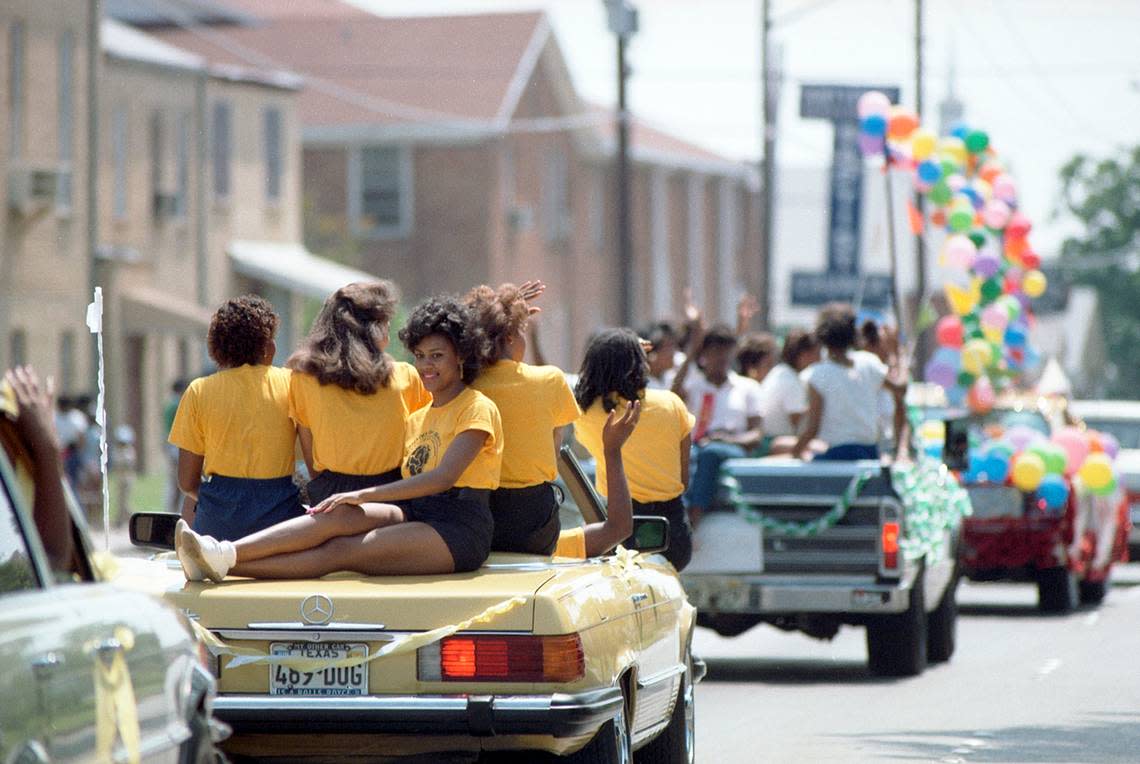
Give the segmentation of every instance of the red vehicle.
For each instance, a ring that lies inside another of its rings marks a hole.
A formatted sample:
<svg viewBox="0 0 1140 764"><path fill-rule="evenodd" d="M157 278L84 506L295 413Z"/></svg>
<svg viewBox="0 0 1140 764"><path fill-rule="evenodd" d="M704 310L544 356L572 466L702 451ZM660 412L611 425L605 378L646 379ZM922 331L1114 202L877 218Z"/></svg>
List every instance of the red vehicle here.
<svg viewBox="0 0 1140 764"><path fill-rule="evenodd" d="M1066 478L1070 494L1064 506L1053 510L1034 492L1022 492L1008 480L999 483L963 481L971 497L973 515L964 519L958 567L962 576L975 581L1013 580L1037 583L1040 609L1046 612L1069 612L1079 604L1097 604L1104 598L1112 564L1128 560L1129 508L1123 489L1105 497L1074 489L1072 481ZM965 473L970 445L1020 425L1036 430L1045 436L1066 423L1063 407L1044 398L1015 398L1004 401L986 415L969 414L948 423L944 459L951 468Z"/></svg>

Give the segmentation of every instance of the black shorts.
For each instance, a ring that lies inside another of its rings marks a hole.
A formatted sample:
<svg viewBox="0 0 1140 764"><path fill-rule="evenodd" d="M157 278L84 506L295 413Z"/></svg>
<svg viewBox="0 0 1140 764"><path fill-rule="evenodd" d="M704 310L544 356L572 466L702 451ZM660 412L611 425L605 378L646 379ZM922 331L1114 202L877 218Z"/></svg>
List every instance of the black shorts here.
<svg viewBox="0 0 1140 764"><path fill-rule="evenodd" d="M691 528L680 496L669 500L644 503L632 501L633 515L652 515L664 517L669 521L669 548L661 554L679 571L690 563L692 551Z"/></svg>
<svg viewBox="0 0 1140 764"><path fill-rule="evenodd" d="M394 482L402 478L401 471L397 468L383 473L372 475L358 475L342 473L330 470L323 470L310 480L304 490L307 495L307 503L311 506L319 503L333 494L350 492Z"/></svg>
<svg viewBox="0 0 1140 764"><path fill-rule="evenodd" d="M554 487L549 483L545 482L537 485L518 488L499 488L490 493L490 509L494 524L492 550L547 555L552 554L557 543L560 531L560 520Z"/></svg>
<svg viewBox="0 0 1140 764"><path fill-rule="evenodd" d="M420 522L428 525L441 536L452 555L456 572L465 572L478 569L490 554L493 524L489 506L489 489L464 488L455 488L433 495L395 502L402 509L406 522Z"/></svg>

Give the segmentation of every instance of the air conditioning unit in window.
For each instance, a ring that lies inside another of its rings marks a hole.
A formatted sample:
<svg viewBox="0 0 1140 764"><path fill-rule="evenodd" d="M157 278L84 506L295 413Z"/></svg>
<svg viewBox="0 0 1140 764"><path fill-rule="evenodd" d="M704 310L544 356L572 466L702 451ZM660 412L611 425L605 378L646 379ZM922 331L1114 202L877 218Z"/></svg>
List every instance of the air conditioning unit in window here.
<svg viewBox="0 0 1140 764"><path fill-rule="evenodd" d="M8 205L11 210L26 218L55 204L60 183L61 170L58 166L44 165L15 165L9 168L8 181Z"/></svg>
<svg viewBox="0 0 1140 764"><path fill-rule="evenodd" d="M178 197L176 193L160 192L153 193L153 215L156 220L163 220L175 217L178 213Z"/></svg>

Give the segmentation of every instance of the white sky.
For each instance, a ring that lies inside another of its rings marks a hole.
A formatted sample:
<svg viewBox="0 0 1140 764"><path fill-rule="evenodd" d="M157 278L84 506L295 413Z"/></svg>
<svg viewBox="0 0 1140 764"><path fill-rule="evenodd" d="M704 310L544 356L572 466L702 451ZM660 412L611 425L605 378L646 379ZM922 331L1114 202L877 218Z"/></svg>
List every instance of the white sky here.
<svg viewBox="0 0 1140 764"><path fill-rule="evenodd" d="M1052 218L1058 195L1057 169L1076 152L1105 156L1117 146L1140 144L1140 1L1119 0L925 0L925 124L937 128L937 104L946 93L951 50L957 59L957 94L965 105L967 123L986 130L1018 180L1023 208L1035 222L1034 244L1047 257L1054 251L1068 227ZM634 0L641 14L641 30L631 45L630 106L640 116L687 139L734 158L758 157L759 97L758 93L760 0ZM782 46L785 83L780 100L778 161L781 166L825 166L830 162L831 132L828 126L798 119L799 86L801 82L900 85L903 103L914 105L913 0L771 0L775 40ZM352 0L356 4L387 15L425 15L543 8L548 12L579 92L587 99L611 104L616 98L614 41L607 29L602 0Z"/></svg>

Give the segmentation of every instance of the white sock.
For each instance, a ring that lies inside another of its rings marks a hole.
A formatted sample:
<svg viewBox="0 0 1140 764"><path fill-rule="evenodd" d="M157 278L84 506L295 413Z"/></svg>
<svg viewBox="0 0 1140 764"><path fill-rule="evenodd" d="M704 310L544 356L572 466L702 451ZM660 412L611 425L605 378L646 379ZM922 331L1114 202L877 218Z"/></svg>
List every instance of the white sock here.
<svg viewBox="0 0 1140 764"><path fill-rule="evenodd" d="M237 557L236 548L232 541L224 540L219 543L219 548L227 567L232 569L236 565Z"/></svg>

